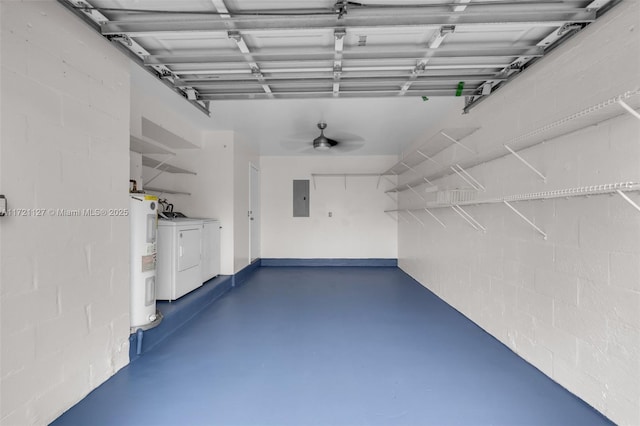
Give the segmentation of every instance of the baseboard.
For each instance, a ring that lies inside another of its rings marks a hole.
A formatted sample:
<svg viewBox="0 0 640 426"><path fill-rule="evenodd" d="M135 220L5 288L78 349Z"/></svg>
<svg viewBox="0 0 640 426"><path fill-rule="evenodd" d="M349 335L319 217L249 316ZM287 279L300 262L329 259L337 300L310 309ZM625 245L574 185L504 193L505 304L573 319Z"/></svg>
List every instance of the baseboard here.
<svg viewBox="0 0 640 426"><path fill-rule="evenodd" d="M163 316L163 320L157 327L147 330L142 333L142 350L140 354L137 353L138 334L130 334L129 342L130 342L129 354L131 362L139 358L143 353L147 352L188 322L205 308L231 290L233 285L233 276L220 275L208 281L201 287L183 296L177 300L171 302L165 301L157 301L156 306Z"/></svg>
<svg viewBox="0 0 640 426"><path fill-rule="evenodd" d="M261 265L261 261L262 260L258 259L247 266L232 276L233 287L238 287L244 284L253 274Z"/></svg>
<svg viewBox="0 0 640 426"><path fill-rule="evenodd" d="M314 267L334 267L338 266L361 267L397 267L397 259L288 259L258 259L232 276L226 276L222 275L206 282L203 286L172 302L159 301L155 304L164 317L161 323L156 327L145 331L140 334L142 340L141 353L137 353L138 339L138 333L131 334L129 340L130 344L129 353L131 363L175 332L212 303L229 291L246 283L259 267L291 266Z"/></svg>
<svg viewBox="0 0 640 426"><path fill-rule="evenodd" d="M326 258L298 259L294 258L263 258L261 261L261 266L267 267L300 266L313 266L326 267L324 266L337 267L345 266L352 267L397 267L397 259L379 258L365 258L361 259L341 258L334 259Z"/></svg>
<svg viewBox="0 0 640 426"><path fill-rule="evenodd" d="M137 353L138 339L138 333L131 334L129 338L130 346L129 350L130 362L135 360L179 329L197 315L204 309L229 291L246 283L254 272L261 266L260 259L247 266L237 273L231 276L225 275L220 275L208 281L201 287L171 302L165 301L157 301L156 306L164 317L161 323L156 327L145 331L140 334L142 340L141 353Z"/></svg>

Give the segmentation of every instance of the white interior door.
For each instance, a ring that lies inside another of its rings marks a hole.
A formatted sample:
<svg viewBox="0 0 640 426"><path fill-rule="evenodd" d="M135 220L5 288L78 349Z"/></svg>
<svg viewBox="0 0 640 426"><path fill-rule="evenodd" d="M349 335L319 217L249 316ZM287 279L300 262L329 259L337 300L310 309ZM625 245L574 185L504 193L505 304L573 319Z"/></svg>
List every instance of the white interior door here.
<svg viewBox="0 0 640 426"><path fill-rule="evenodd" d="M249 168L250 178L249 215L249 231L250 239L249 244L250 250L249 259L250 263L260 258L260 180L259 169L251 163Z"/></svg>

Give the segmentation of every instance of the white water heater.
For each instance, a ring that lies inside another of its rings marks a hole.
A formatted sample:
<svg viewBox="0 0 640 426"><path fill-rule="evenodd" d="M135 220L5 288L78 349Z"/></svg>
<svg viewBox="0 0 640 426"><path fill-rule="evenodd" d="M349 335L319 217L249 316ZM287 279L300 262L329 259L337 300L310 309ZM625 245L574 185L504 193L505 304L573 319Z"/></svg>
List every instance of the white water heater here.
<svg viewBox="0 0 640 426"><path fill-rule="evenodd" d="M158 197L150 195L130 193L130 251L131 255L130 274L130 318L131 330L142 329L147 329L157 325L158 316L156 312L156 271L157 249L157 215Z"/></svg>

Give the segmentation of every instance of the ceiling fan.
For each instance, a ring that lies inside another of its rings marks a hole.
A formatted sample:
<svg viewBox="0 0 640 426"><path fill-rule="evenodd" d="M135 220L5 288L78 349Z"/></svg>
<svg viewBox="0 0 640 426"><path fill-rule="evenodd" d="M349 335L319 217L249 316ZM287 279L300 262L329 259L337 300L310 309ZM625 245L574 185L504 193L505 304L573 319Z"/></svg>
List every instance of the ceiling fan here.
<svg viewBox="0 0 640 426"><path fill-rule="evenodd" d="M364 140L360 137L355 135L343 133L337 135L335 139L325 136L324 131L328 126L326 122L322 121L316 124L321 134L311 141L311 144L307 143L302 144L298 141L294 142L284 142L283 146L288 149L300 152L308 152L317 151L324 152L333 151L346 152L355 150L363 146Z"/></svg>
<svg viewBox="0 0 640 426"><path fill-rule="evenodd" d="M340 143L333 139L327 138L324 134L324 129L326 129L327 125L325 122L319 122L317 125L321 132L320 136L319 136L313 140L313 148L316 150L322 150L320 151L328 150L335 146L336 146Z"/></svg>

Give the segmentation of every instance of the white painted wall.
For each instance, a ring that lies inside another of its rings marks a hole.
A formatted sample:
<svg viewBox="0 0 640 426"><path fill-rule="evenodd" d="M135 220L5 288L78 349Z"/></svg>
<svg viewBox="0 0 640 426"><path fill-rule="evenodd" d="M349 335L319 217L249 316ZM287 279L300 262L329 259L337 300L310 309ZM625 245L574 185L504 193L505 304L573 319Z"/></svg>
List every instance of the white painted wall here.
<svg viewBox="0 0 640 426"><path fill-rule="evenodd" d="M619 424L640 424L640 239L640 214L617 195L516 203L517 207L549 235L546 241L504 205L481 205L466 210L488 230L485 234L475 231L450 209L432 210L448 226L444 229L424 213L425 228L410 218L399 225L399 258L403 269L539 369ZM478 126L482 129L463 141L481 153L501 149L502 143L581 109L624 92L640 88L640 61L629 52L640 52L640 34L637 28L640 4L627 0L466 115L454 115L439 127ZM549 177L546 185L512 155L472 168L468 171L488 188L484 198L624 181L640 181L640 121L627 114L547 142L520 153ZM436 158L444 164L470 160L470 154L453 147ZM435 182L445 189L467 186L455 175ZM401 198L401 207L414 205L417 201L406 191ZM421 165L427 174L436 168L428 162ZM634 193L629 195L638 203L640 194Z"/></svg>
<svg viewBox="0 0 640 426"><path fill-rule="evenodd" d="M234 273L238 272L250 263L250 247L249 240L250 236L249 211L250 181L249 171L250 163L260 167L260 161L257 153L251 146L248 140L244 139L241 134L236 133L234 142L233 183L234 223Z"/></svg>
<svg viewBox="0 0 640 426"><path fill-rule="evenodd" d="M307 157L261 157L262 258L397 258L397 228L395 220L383 211L395 208L395 201L383 191L394 186L384 179L377 189L378 177L348 177L346 190L343 177L317 178L316 189L310 186L310 218L293 217L292 188L294 179L311 179L311 173L358 173L383 172L398 160L396 156L350 156L346 157L328 156L311 156ZM333 213L333 217L328 216L329 211Z"/></svg>
<svg viewBox="0 0 640 426"><path fill-rule="evenodd" d="M142 175L143 177L142 155L136 152L130 151L129 156L130 154L130 179L136 181L136 187L138 190L142 189L143 184Z"/></svg>
<svg viewBox="0 0 640 426"><path fill-rule="evenodd" d="M203 145L201 150L187 150L179 152L174 162L197 172L197 176L175 175L174 180L184 182L173 185L190 192L191 196L178 196L166 195L175 205L176 211L181 211L191 217L207 217L219 219L221 223L221 274L230 275L234 273L234 209L233 197L235 184L230 177L234 175L234 132L217 132L205 132L203 136Z"/></svg>
<svg viewBox="0 0 640 426"><path fill-rule="evenodd" d="M175 157L170 160L171 164L196 172L196 175L164 173L150 184L150 186L188 192L192 195L179 195L163 194L161 198L167 198L174 206L174 211L180 211L191 217L209 217L221 220L221 273L225 275L233 275L249 264L249 227L247 215L249 194L249 184L248 175L249 161L259 165L259 159L255 151L248 146L237 133L229 131L204 131L202 138L202 148L194 150L177 150ZM158 172L144 166L144 177L147 181Z"/></svg>
<svg viewBox="0 0 640 426"><path fill-rule="evenodd" d="M1 6L2 56L2 134L0 179L11 208L46 209L43 217L1 217L1 321L0 423L10 425L47 424L128 363L129 309L129 223L128 217L64 217L51 215L47 209L128 208L129 148L129 66L126 60L104 40L55 2L3 2Z"/></svg>
<svg viewBox="0 0 640 426"><path fill-rule="evenodd" d="M129 65L132 78L131 91L131 105L130 112L131 122L130 127L131 135L144 139L142 135L142 117L146 118L175 134L196 146L200 146L202 142L202 130L208 126L211 121L209 117L191 105L185 100L136 64L129 60Z"/></svg>

